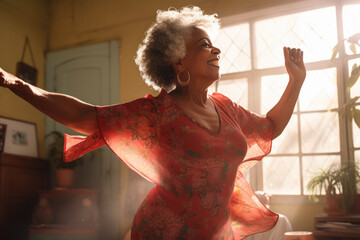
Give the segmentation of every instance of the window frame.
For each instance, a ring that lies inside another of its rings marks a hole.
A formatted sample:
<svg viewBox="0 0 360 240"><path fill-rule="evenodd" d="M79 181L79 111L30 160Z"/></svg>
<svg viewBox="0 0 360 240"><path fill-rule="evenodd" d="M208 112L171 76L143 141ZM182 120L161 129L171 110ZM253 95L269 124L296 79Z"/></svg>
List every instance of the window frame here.
<svg viewBox="0 0 360 240"><path fill-rule="evenodd" d="M261 77L269 75L286 74L286 70L284 66L264 69L257 69L255 62L255 35L254 26L257 21L296 13L306 11L329 7L335 7L337 26L337 40L340 42L344 37L343 31L342 8L344 5L359 4L360 0L323 0L315 2L311 1L303 1L254 11L221 18L222 28L245 23L249 24L250 38L251 69L247 71L223 74L220 80L216 83L215 87L217 90L218 82L227 80L247 78L248 84L248 110L259 113L261 108L260 101L255 101L252 99L260 99ZM342 106L350 99L349 94L346 94L346 85L349 74L348 67L348 61L352 59L360 58L360 54L348 55L342 49L332 64L332 67L336 68L337 76L337 84L338 106ZM321 155L339 154L342 162L344 159L355 160L354 154L356 150L360 150L360 147L354 147L352 133L352 119L345 116L339 117L339 130L340 152L328 153L318 153ZM300 165L301 191L301 195L273 195L272 200L272 204L311 204L308 195L304 195L302 180L302 166L301 157L306 154L299 152L290 156L299 156ZM250 183L254 190L263 190L263 185L262 164L261 162L250 170ZM329 68L330 60L324 60L305 64L307 71L318 70ZM299 104L297 104L298 108L293 111L300 118ZM298 123L299 131L298 138L301 145L300 128ZM313 157L317 153L311 153ZM330 111L337 111L337 108ZM273 157L278 154L272 154ZM279 154L283 156L288 154ZM305 111L300 113L307 113Z"/></svg>

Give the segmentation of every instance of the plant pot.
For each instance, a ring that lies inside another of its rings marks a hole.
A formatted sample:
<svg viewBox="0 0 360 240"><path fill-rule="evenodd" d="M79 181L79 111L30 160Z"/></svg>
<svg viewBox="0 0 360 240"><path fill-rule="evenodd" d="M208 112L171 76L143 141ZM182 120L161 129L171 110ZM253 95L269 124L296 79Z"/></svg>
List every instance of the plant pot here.
<svg viewBox="0 0 360 240"><path fill-rule="evenodd" d="M356 194L354 197L354 201L351 207L350 208L350 212L354 214L360 214L360 194Z"/></svg>
<svg viewBox="0 0 360 240"><path fill-rule="evenodd" d="M324 211L330 216L338 216L345 215L345 213L343 209L342 208L342 196L338 195L334 197L327 197L327 208L324 208Z"/></svg>
<svg viewBox="0 0 360 240"><path fill-rule="evenodd" d="M57 187L64 188L70 188L72 185L74 177L74 169L68 168L56 168L55 171L56 177L56 181Z"/></svg>

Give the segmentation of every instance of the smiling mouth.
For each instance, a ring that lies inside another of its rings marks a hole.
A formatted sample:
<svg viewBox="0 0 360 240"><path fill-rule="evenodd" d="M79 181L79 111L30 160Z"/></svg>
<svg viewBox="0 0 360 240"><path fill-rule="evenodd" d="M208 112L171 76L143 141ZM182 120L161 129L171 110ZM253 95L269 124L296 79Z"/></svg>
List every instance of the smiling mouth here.
<svg viewBox="0 0 360 240"><path fill-rule="evenodd" d="M219 67L219 59L214 59L212 60L211 60L208 62L209 64L210 65Z"/></svg>

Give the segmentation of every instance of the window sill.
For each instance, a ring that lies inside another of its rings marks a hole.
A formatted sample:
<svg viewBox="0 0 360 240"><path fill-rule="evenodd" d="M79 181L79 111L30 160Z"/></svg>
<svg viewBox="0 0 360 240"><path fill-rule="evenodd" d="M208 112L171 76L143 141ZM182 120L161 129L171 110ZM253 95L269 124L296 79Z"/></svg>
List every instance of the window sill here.
<svg viewBox="0 0 360 240"><path fill-rule="evenodd" d="M312 201L308 195L304 196L305 195L271 195L271 205L316 205L322 204L320 205L326 204L326 200L325 197L321 197L319 201L320 202L316 202Z"/></svg>

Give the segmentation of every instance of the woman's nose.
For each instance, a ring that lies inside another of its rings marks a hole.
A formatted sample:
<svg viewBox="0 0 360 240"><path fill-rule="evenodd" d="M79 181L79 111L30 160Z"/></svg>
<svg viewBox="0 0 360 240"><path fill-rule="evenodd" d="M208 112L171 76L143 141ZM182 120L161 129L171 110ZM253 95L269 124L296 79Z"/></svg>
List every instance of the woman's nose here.
<svg viewBox="0 0 360 240"><path fill-rule="evenodd" d="M219 48L215 47L213 47L212 52L212 53L219 54L221 53L221 50Z"/></svg>

